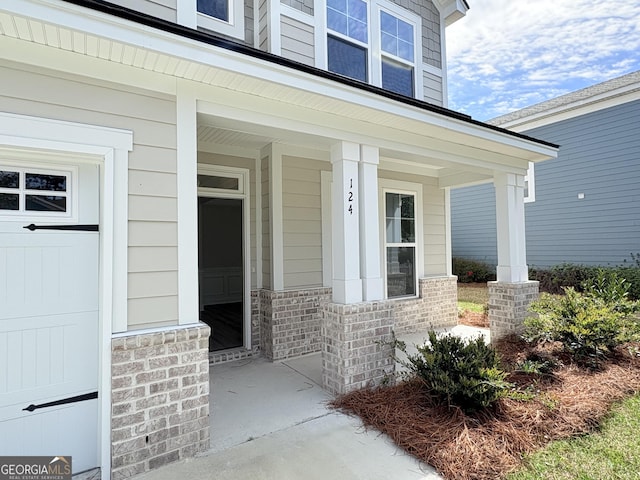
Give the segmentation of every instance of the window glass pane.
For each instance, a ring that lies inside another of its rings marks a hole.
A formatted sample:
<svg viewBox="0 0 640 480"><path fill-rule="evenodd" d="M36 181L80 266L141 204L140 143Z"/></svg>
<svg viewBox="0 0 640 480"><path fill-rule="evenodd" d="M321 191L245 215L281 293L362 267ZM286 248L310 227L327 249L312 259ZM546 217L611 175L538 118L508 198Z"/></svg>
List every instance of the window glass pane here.
<svg viewBox="0 0 640 480"><path fill-rule="evenodd" d="M398 25L397 19L393 16L387 13L388 12L381 11L381 30L394 36L397 36L397 23Z"/></svg>
<svg viewBox="0 0 640 480"><path fill-rule="evenodd" d="M411 97L414 97L413 72L413 67L407 66L387 59L383 59L382 64L382 85L385 89L404 95Z"/></svg>
<svg viewBox="0 0 640 480"><path fill-rule="evenodd" d="M327 6L340 12L342 12L346 14L347 10L347 0L327 0Z"/></svg>
<svg viewBox="0 0 640 480"><path fill-rule="evenodd" d="M412 25L399 19L397 23L398 32L397 34L399 39L409 43L413 46L414 40L414 29Z"/></svg>
<svg viewBox="0 0 640 480"><path fill-rule="evenodd" d="M229 0L197 0L197 8L198 12L205 14L224 21L229 21Z"/></svg>
<svg viewBox="0 0 640 480"><path fill-rule="evenodd" d="M365 2L361 0L348 0L348 12L349 16L362 22L367 23L367 6Z"/></svg>
<svg viewBox="0 0 640 480"><path fill-rule="evenodd" d="M386 193L386 239L387 243L415 243L414 195L408 195L392 193Z"/></svg>
<svg viewBox="0 0 640 480"><path fill-rule="evenodd" d="M19 195L16 194L0 193L0 210L19 210Z"/></svg>
<svg viewBox="0 0 640 480"><path fill-rule="evenodd" d="M333 72L344 75L357 80L367 82L367 51L366 49L334 37L328 35L328 69Z"/></svg>
<svg viewBox="0 0 640 480"><path fill-rule="evenodd" d="M387 294L388 298L411 295L415 295L416 291L415 278L415 247L387 247Z"/></svg>
<svg viewBox="0 0 640 480"><path fill-rule="evenodd" d="M367 4L361 0L332 0L327 3L327 22L328 28L364 43L368 43L368 25Z"/></svg>
<svg viewBox="0 0 640 480"><path fill-rule="evenodd" d="M350 18L348 24L348 36L363 43L367 43L367 24L358 20Z"/></svg>
<svg viewBox="0 0 640 480"><path fill-rule="evenodd" d="M0 171L0 188L19 188L19 172L5 171Z"/></svg>
<svg viewBox="0 0 640 480"><path fill-rule="evenodd" d="M67 177L63 175L50 175L42 174L26 173L25 178L25 188L32 190L41 190L58 191L65 192L67 187L66 184Z"/></svg>
<svg viewBox="0 0 640 480"><path fill-rule="evenodd" d="M382 50L386 52L391 53L395 55L398 49L398 42L397 37L391 35L383 32L381 36L381 40Z"/></svg>
<svg viewBox="0 0 640 480"><path fill-rule="evenodd" d="M66 212L66 197L59 196L26 195L26 211L39 211L62 212Z"/></svg>
<svg viewBox="0 0 640 480"><path fill-rule="evenodd" d="M198 186L201 187L221 189L232 190L239 190L239 180L238 178L203 175L198 175Z"/></svg>
<svg viewBox="0 0 640 480"><path fill-rule="evenodd" d="M334 10L328 9L327 16L328 28L339 33L346 35L348 34L348 17L345 15Z"/></svg>
<svg viewBox="0 0 640 480"><path fill-rule="evenodd" d="M414 48L413 44L408 43L398 39L397 48L397 56L406 60L413 62L414 58Z"/></svg>

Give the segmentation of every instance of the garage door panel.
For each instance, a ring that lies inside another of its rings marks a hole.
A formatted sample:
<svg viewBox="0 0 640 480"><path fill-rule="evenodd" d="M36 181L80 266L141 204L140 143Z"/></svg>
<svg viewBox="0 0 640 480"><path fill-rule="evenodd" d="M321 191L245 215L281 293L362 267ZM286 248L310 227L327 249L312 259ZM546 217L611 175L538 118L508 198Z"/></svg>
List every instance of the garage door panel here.
<svg viewBox="0 0 640 480"><path fill-rule="evenodd" d="M41 236L34 232L28 235L18 234L6 235L7 243L23 243L22 247L10 245L0 247L0 262L5 264L3 308L0 312L0 318L31 316L95 310L98 300L98 280L96 275L97 261L98 235L94 233L67 235L46 234ZM6 278L8 272L12 272L10 278Z"/></svg>

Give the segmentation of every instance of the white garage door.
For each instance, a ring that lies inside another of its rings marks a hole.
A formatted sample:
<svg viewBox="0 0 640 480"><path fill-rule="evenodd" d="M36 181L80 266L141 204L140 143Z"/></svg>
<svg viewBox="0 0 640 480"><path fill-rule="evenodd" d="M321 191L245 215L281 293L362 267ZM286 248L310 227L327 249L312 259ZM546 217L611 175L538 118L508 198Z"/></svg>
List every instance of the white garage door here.
<svg viewBox="0 0 640 480"><path fill-rule="evenodd" d="M98 304L98 272L99 234L96 230L99 218L99 171L97 166L88 164L74 167L12 163L9 157L0 159L0 432L0 451L4 455L72 456L74 474L98 466ZM23 227L34 224L31 231Z"/></svg>

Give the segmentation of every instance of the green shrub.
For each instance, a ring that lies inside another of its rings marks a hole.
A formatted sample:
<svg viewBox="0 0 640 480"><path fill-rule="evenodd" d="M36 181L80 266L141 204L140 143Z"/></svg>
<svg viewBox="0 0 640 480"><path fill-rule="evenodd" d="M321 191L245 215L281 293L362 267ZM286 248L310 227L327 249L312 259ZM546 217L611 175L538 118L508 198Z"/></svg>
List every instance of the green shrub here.
<svg viewBox="0 0 640 480"><path fill-rule="evenodd" d="M628 283L614 272L600 269L593 280L582 282L583 292L578 292L573 287L564 288L565 296L553 296L549 294L542 294L539 299L530 305L530 310L536 314L525 321L525 331L523 337L529 341L558 341L562 343L566 351L570 352L578 362L594 366L617 346L637 337L639 331L638 320L632 315L640 309L638 303L628 300Z"/></svg>
<svg viewBox="0 0 640 480"><path fill-rule="evenodd" d="M456 257L452 259L452 273L458 277L458 281L462 283L485 283L496 279L496 270L495 266L490 265L484 262Z"/></svg>
<svg viewBox="0 0 640 480"><path fill-rule="evenodd" d="M506 373L501 370L497 352L485 343L482 337L467 341L453 335L447 334L438 336L434 331L428 333L429 341L418 348L418 354L407 354L408 361L402 363L409 371L423 381L431 393L450 406L456 406L466 411L471 411L490 406L509 391L511 384L505 381ZM396 346L406 354L406 344L396 340Z"/></svg>

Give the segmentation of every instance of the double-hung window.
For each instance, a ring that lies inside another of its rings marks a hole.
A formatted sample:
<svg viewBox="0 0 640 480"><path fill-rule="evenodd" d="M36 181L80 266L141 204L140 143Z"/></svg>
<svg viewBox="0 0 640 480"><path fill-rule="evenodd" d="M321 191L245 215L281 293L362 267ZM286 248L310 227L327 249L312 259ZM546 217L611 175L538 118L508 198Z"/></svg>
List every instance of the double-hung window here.
<svg viewBox="0 0 640 480"><path fill-rule="evenodd" d="M418 16L384 0L372 0L368 2L361 0L327 0L327 64L328 70L414 98L416 90L416 60L419 56L417 36L420 31L420 20Z"/></svg>
<svg viewBox="0 0 640 480"><path fill-rule="evenodd" d="M411 193L399 193L386 191L384 195L385 229L386 284L387 292L387 298L410 296L415 296L417 291L416 256L416 208L415 195Z"/></svg>
<svg viewBox="0 0 640 480"><path fill-rule="evenodd" d="M197 0L198 26L217 32L235 37L244 40L244 4L243 0Z"/></svg>

